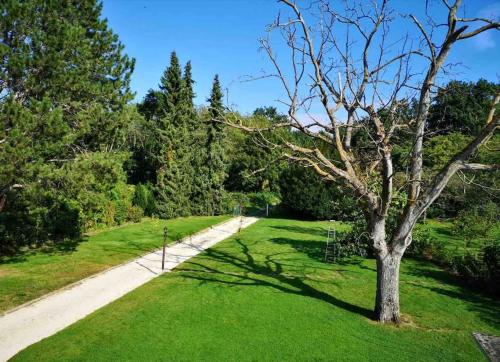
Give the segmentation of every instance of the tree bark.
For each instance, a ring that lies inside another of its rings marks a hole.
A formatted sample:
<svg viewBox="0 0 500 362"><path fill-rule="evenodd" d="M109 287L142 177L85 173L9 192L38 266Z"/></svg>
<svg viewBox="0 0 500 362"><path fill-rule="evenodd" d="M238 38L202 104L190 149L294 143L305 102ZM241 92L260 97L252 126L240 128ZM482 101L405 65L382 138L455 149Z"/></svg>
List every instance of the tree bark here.
<svg viewBox="0 0 500 362"><path fill-rule="evenodd" d="M377 286L375 306L375 319L382 323L394 323L398 324L400 320L399 289L399 272L401 260L401 256L388 253L381 253L377 257Z"/></svg>

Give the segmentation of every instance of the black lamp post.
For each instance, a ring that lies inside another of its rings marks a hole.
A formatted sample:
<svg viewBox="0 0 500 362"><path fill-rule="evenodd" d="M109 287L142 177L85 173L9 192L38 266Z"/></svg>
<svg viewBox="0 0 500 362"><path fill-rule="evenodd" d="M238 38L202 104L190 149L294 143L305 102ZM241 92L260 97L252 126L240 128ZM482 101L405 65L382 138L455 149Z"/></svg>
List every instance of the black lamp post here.
<svg viewBox="0 0 500 362"><path fill-rule="evenodd" d="M165 252L167 240L168 232L168 228L165 226L163 230L163 240L162 257L162 270L164 270L165 258Z"/></svg>

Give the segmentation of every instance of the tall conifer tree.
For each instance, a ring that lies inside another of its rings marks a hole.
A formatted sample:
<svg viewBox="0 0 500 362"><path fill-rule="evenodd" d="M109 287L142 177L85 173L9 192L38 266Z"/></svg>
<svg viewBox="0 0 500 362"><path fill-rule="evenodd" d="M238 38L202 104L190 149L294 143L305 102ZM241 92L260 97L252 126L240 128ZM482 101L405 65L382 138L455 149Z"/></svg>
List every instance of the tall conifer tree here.
<svg viewBox="0 0 500 362"><path fill-rule="evenodd" d="M215 75L210 96L208 100L209 104L209 113L210 119L208 125L206 147L206 162L209 190L210 209L208 213L216 214L222 212L223 190L223 186L226 175L225 135L225 125L220 121L224 111L223 102L223 95L219 80L218 75Z"/></svg>
<svg viewBox="0 0 500 362"><path fill-rule="evenodd" d="M189 200L190 194L190 150L188 142L188 124L189 116L187 111L188 107L185 94L185 86L179 61L175 52L171 52L170 65L165 71L161 79L160 87L164 99L163 108L160 112L164 114L159 121L158 137L161 147L158 157L157 186L156 184L158 211L162 217L170 218L178 216L184 216L190 214L190 204Z"/></svg>
<svg viewBox="0 0 500 362"><path fill-rule="evenodd" d="M203 191L206 177L203 172L203 167L204 158L203 145L206 134L205 126L202 122L195 109L194 104L194 98L195 94L193 88L194 81L192 77L192 68L191 63L189 60L184 67L183 82L184 88L185 108L187 124L187 130L189 137L186 144L189 148L189 168L187 169L190 188L190 210L192 214L204 214L206 208L201 206L199 196Z"/></svg>
<svg viewBox="0 0 500 362"><path fill-rule="evenodd" d="M102 3L96 0L62 1L30 0L0 1L0 242L0 255L3 248L13 248L25 242L30 244L50 239L75 235L84 214L90 215L92 206L83 203L93 197L81 190L93 187L92 177L78 178L80 184L75 193L70 193L71 183L63 180L79 167L74 166L84 157L100 162L102 150L106 150L106 163L124 162L112 152L125 147L128 128L135 119L134 108L126 105L133 97L128 86L135 62L123 53L123 46L101 15ZM103 179L95 183L103 191L108 185ZM63 218L72 214L71 221ZM57 218L51 216L57 210Z"/></svg>
<svg viewBox="0 0 500 362"><path fill-rule="evenodd" d="M194 105L194 100L195 94L193 88L194 81L192 78L192 69L191 62L189 61L185 64L183 79L184 90L183 95L184 95L187 119L189 131L192 131L197 128L198 122L196 113Z"/></svg>

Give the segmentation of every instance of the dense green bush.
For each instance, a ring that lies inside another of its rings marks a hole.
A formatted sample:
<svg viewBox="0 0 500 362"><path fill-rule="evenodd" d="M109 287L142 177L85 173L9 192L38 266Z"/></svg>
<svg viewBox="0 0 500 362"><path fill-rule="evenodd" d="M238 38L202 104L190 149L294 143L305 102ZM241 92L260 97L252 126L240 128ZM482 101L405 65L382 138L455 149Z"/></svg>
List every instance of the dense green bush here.
<svg viewBox="0 0 500 362"><path fill-rule="evenodd" d="M252 193L248 194L250 203L253 207L261 209L263 209L267 206L265 205L274 206L280 203L280 198L278 194L271 192L255 192L257 193Z"/></svg>
<svg viewBox="0 0 500 362"><path fill-rule="evenodd" d="M428 230L415 230L412 243L408 249L407 254L414 257L422 257L443 266L450 268L452 272L460 276L471 284L487 290L494 294L500 294L500 241L494 241L486 244L478 250L467 249L464 253L458 253L446 248L444 243L431 236Z"/></svg>
<svg viewBox="0 0 500 362"><path fill-rule="evenodd" d="M143 214L143 209L137 206L133 205L133 198L135 194L135 189L134 185L128 185L122 182L116 184L110 192L111 205L114 210L114 214L111 222L118 224L118 225L128 221L138 221L142 218Z"/></svg>
<svg viewBox="0 0 500 362"><path fill-rule="evenodd" d="M76 238L80 235L83 228L80 209L75 201L60 196L40 189L39 185L9 193L9 203L4 212L0 213L0 255L13 254L22 246L39 246L50 240L57 241L67 238Z"/></svg>
<svg viewBox="0 0 500 362"><path fill-rule="evenodd" d="M342 192L333 184L324 181L310 169L299 166L291 166L283 172L280 181L280 189L283 206L296 216L307 219L330 220L328 219L341 220L347 220L351 221L357 214L358 209L354 198L350 195Z"/></svg>
<svg viewBox="0 0 500 362"><path fill-rule="evenodd" d="M493 229L493 228L498 222L498 215L500 215L500 207L496 204L492 202L489 202L484 205L477 205L460 211L457 218L454 219L454 232L457 234L462 236L465 240L469 240L480 237L485 237L489 235Z"/></svg>
<svg viewBox="0 0 500 362"><path fill-rule="evenodd" d="M427 216L431 218L455 218L461 211L468 210L475 208L483 208L486 204L494 202L499 205L497 191L500 187L500 171L488 170L484 171L465 172L454 176L449 183L440 196L427 211ZM435 136L427 140L426 139L424 152L427 156L424 162L428 177L434 175L447 161L454 153L465 146L472 138L468 136L457 133L451 133L446 135ZM500 147L500 135L494 135L488 142L487 147L482 147L473 157L472 162L491 164L496 164L500 163L500 153L497 151Z"/></svg>
<svg viewBox="0 0 500 362"><path fill-rule="evenodd" d="M485 245L478 253L466 253L466 254L454 257L451 264L453 271L465 278L470 283L485 288L490 292L496 295L500 295L500 240L493 243Z"/></svg>
<svg viewBox="0 0 500 362"><path fill-rule="evenodd" d="M48 241L57 241L80 236L83 232L92 228L115 225L128 221L139 221L144 211L140 207L133 204L134 186L125 184L126 176L122 166L128 154L120 153L106 153L96 152L81 155L60 167L53 165L42 165L36 169L38 181L27 183L21 188L12 190L8 196L8 202L4 210L0 215L0 253L5 254L13 253L21 247L40 245Z"/></svg>
<svg viewBox="0 0 500 362"><path fill-rule="evenodd" d="M140 184L136 185L135 190L133 201L134 205L135 205L144 210L144 214L148 216L152 216L155 212L156 208L153 187L151 184L147 183L145 184Z"/></svg>
<svg viewBox="0 0 500 362"><path fill-rule="evenodd" d="M413 233L413 237L412 242L406 251L407 255L418 257L423 257L427 259L431 259L437 262L442 264L448 261L445 254L445 245L432 236L427 229L416 229Z"/></svg>
<svg viewBox="0 0 500 362"><path fill-rule="evenodd" d="M333 241L335 245L331 245L330 254L339 260L356 256L364 257L373 256L372 248L367 242L367 238L359 237L360 235L352 231L348 232L340 233L337 232Z"/></svg>

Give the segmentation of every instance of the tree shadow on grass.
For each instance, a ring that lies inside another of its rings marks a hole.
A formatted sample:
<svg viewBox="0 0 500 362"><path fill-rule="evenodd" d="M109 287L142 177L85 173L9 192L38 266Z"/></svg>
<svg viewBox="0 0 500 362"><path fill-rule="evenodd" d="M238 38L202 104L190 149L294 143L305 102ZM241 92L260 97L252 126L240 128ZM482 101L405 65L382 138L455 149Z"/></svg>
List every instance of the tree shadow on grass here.
<svg viewBox="0 0 500 362"><path fill-rule="evenodd" d="M100 249L109 253L121 254L125 254L133 257L140 257L147 253L156 251L162 247L162 237L157 235L158 241L156 244L151 244L144 242L130 241L128 237L122 240L116 240L117 243L109 244L103 244ZM177 232L171 232L169 235L166 246L169 247L180 241L183 238L187 236L187 235ZM141 233L141 239L143 236Z"/></svg>
<svg viewBox="0 0 500 362"><path fill-rule="evenodd" d="M24 262L31 256L39 254L48 255L60 255L69 254L75 252L81 244L89 240L88 234L83 236L71 239L66 239L54 242L44 244L38 247L26 248L19 251L15 255L5 256L0 258L0 264L12 264ZM142 256L146 253L159 249L161 246L161 236L158 236L158 241L157 245L153 245L143 242L130 240L132 235L128 237L123 237L111 240L114 242L100 244L96 249L103 251L109 254L125 254L133 258ZM187 235L177 232L170 234L166 246L170 246ZM144 238L143 233L139 233L136 238Z"/></svg>
<svg viewBox="0 0 500 362"><path fill-rule="evenodd" d="M297 251L308 255L311 259L320 261L324 259L325 253L325 249L326 245L325 241L315 240L304 240L288 238L280 237L270 239L271 242L281 245L288 245L292 247Z"/></svg>
<svg viewBox="0 0 500 362"><path fill-rule="evenodd" d="M70 239L65 239L27 248L23 248L19 250L14 254L0 257L0 264L14 264L26 261L29 257L37 254L50 255L57 255L68 254L72 253L77 250L78 247L81 243L89 241L87 236L80 236Z"/></svg>
<svg viewBox="0 0 500 362"><path fill-rule="evenodd" d="M273 238L269 240L275 243L283 245L288 245L292 247L297 251L305 254L311 259L316 261L325 262L325 254L326 242L319 240L300 240L289 238L281 238ZM364 259L357 257L345 257L343 258L338 258L335 262L335 264L340 265L360 265Z"/></svg>
<svg viewBox="0 0 500 362"><path fill-rule="evenodd" d="M407 266L405 274L415 276L421 278L429 278L437 282L432 285L409 282L412 286L426 289L439 294L458 300L467 302L467 309L475 313L485 322L496 329L500 329L500 301L496 300L492 297L486 295L482 292L473 288L464 281L453 275L448 271L439 269L436 267L425 262L414 262L411 266Z"/></svg>
<svg viewBox="0 0 500 362"><path fill-rule="evenodd" d="M273 259L282 253L266 255L263 261L257 262L247 246L238 237L235 241L241 249L241 257L237 254L228 252L218 249L207 249L204 254L210 259L225 264L236 266L239 269L235 272L215 268L199 262L194 259L186 262L185 265L190 265L194 268L183 268L178 271L185 277L203 282L218 283L237 286L256 286L269 287L277 290L281 292L314 298L330 304L334 306L370 319L374 318L373 311L347 302L319 290L306 283L307 277L294 275L284 272L282 263Z"/></svg>
<svg viewBox="0 0 500 362"><path fill-rule="evenodd" d="M432 228L436 234L437 234L442 237L449 238L457 238L457 234L456 236L452 231L451 228L443 225L437 224L439 225L433 225Z"/></svg>
<svg viewBox="0 0 500 362"><path fill-rule="evenodd" d="M304 227L293 225L282 226L280 225L272 225L274 226L270 226L270 228L282 231L286 231L287 232L305 234L310 236L312 235L316 236L320 236L324 238L324 241L326 241L327 233L327 229L318 226L316 227Z"/></svg>
<svg viewBox="0 0 500 362"><path fill-rule="evenodd" d="M71 253L77 250L77 249L80 244L88 241L88 236L81 236L76 238L70 239L66 239L49 244L46 246L42 247L39 251L46 254L64 254ZM38 251L35 248L34 252Z"/></svg>

